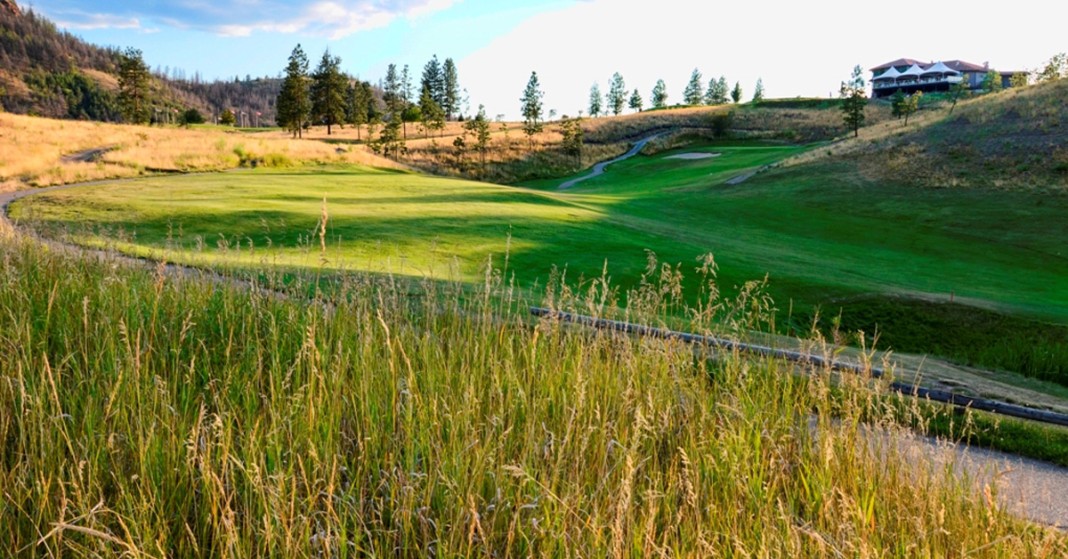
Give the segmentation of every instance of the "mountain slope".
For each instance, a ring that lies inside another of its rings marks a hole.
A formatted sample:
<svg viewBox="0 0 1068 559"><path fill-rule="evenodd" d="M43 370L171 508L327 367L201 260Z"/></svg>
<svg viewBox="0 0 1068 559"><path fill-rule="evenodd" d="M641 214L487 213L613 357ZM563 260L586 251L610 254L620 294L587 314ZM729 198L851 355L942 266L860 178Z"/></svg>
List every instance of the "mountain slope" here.
<svg viewBox="0 0 1068 559"><path fill-rule="evenodd" d="M52 22L30 10L24 12L11 0L0 0L0 105L5 111L51 117L111 121L121 120L116 95L119 50L92 45L65 31L60 31ZM228 108L251 115L259 114L255 121L263 124L274 123L275 115L273 106L279 87L278 79L264 78L205 83L196 78L191 80L170 78L157 71L152 80L151 87L158 112L169 115L193 107L210 117Z"/></svg>

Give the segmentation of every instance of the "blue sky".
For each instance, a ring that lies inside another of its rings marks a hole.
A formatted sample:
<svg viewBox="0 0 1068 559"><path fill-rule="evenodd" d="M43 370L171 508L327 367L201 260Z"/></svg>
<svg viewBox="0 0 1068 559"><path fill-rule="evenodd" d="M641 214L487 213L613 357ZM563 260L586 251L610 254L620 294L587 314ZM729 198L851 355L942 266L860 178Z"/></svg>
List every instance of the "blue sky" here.
<svg viewBox="0 0 1068 559"><path fill-rule="evenodd" d="M825 96L834 93L856 63L866 68L903 56L922 60L963 59L1003 69L1032 69L1063 49L1063 26L1068 7L1038 0L1015 0L1011 10L985 0L931 2L924 0L899 0L892 5L850 0L766 0L760 3L707 0L265 0L37 0L20 4L43 14L62 27L96 44L140 48L150 66L198 71L207 79L279 74L292 48L300 42L314 63L327 48L341 57L345 71L376 82L389 63L408 64L416 76L431 55L454 58L473 107L485 103L488 115L517 116L519 97L531 71L537 71L546 94L545 107L567 115L585 108L590 86L597 81L604 91L613 72L621 72L630 88L637 88L647 100L657 78L666 81L671 101L677 101L694 67L708 79L722 75L741 84L747 99L759 77L772 97Z"/></svg>

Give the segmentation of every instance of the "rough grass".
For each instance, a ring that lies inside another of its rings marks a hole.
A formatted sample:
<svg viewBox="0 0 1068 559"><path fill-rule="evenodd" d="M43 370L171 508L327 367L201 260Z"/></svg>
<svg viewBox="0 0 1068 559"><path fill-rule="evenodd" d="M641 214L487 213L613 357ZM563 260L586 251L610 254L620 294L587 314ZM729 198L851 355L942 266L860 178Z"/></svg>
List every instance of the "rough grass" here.
<svg viewBox="0 0 1068 559"><path fill-rule="evenodd" d="M900 352L942 355L969 366L1015 371L1035 378L1068 386L1068 327L1005 314L946 301L928 301L906 297L866 296L827 305L834 315L821 317L820 326L826 333L835 328L850 332L865 332L878 338L881 346ZM803 320L804 327L812 326L811 320Z"/></svg>
<svg viewBox="0 0 1068 559"><path fill-rule="evenodd" d="M926 187L957 187L1064 191L1068 184L1068 107L1063 101L1068 95L1068 81L1064 79L1025 88L1015 88L960 103L951 116L947 104L930 111L930 118L906 129L896 122L898 133L866 146L855 156L864 173L874 181L903 182Z"/></svg>
<svg viewBox="0 0 1068 559"><path fill-rule="evenodd" d="M401 167L395 163L355 147L340 148L316 141L294 141L281 131L248 135L217 128L190 129L121 125L80 121L59 120L0 113L0 189L11 190L34 186L44 186L104 179L132 177L151 172L187 172L223 170L241 166L347 163L373 164L382 167ZM69 160L66 156L97 148L114 148L92 162Z"/></svg>
<svg viewBox="0 0 1068 559"><path fill-rule="evenodd" d="M991 494L954 477L949 471L897 455L893 428L866 382L845 383L832 396L827 372L797 378L783 364L728 355L711 362L678 345L587 333L550 322L526 324L525 307L494 274L487 275L482 297L460 298L454 286L424 285L425 296L415 299L393 279L351 278L330 306L283 300L218 281L180 280L107 262L71 260L22 242L0 241L0 410L0 494L0 547L18 556L254 557L437 556L675 557L742 556L1062 556L1068 549L1063 535L1017 522L999 509ZM554 303L588 308L598 301L559 287ZM650 310L670 303L656 280L643 294ZM886 439L858 423L863 415L889 431ZM698 312L693 327L705 327L711 314Z"/></svg>

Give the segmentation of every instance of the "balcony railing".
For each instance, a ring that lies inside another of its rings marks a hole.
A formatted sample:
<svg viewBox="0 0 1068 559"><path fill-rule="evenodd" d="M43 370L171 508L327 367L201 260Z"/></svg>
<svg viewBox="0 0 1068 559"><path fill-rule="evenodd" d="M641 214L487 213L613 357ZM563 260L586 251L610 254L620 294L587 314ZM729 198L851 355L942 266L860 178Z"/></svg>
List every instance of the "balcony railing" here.
<svg viewBox="0 0 1068 559"><path fill-rule="evenodd" d="M943 77L935 77L912 79L907 79L879 80L877 76L873 82L873 88L878 89L895 88L899 87L917 85L954 84L961 82L964 79L960 76L947 76Z"/></svg>

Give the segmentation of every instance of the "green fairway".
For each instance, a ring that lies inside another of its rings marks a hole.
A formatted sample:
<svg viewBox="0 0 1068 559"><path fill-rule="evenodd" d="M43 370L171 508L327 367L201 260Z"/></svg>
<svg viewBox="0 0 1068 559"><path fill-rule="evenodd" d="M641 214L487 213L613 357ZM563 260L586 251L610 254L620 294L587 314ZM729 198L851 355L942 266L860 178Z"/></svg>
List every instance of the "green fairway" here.
<svg viewBox="0 0 1068 559"><path fill-rule="evenodd" d="M88 244L119 236L123 249L134 252L170 247L185 250L169 258L227 263L247 267L268 264L392 272L420 276L477 278L491 254L499 267L508 252L510 273L524 286L544 281L553 266L566 267L570 278L599 276L606 260L614 282L626 288L638 280L646 264L645 249L690 275L700 254L714 253L725 289L767 275L779 309L809 310L865 294L895 294L931 300L945 300L1068 324L1068 256L1062 242L1068 235L1068 196L985 190L921 189L869 182L847 163L834 162L768 171L736 186L725 185L725 180L800 152L802 147L752 144L706 146L635 158L612 166L607 173L562 192L554 187L565 179L512 187L361 168L291 171L268 170L157 178L87 187L28 198L13 205L13 216L42 228L61 227ZM325 201L329 217L324 260L316 230ZM719 154L707 159L678 159L670 156L699 151Z"/></svg>

